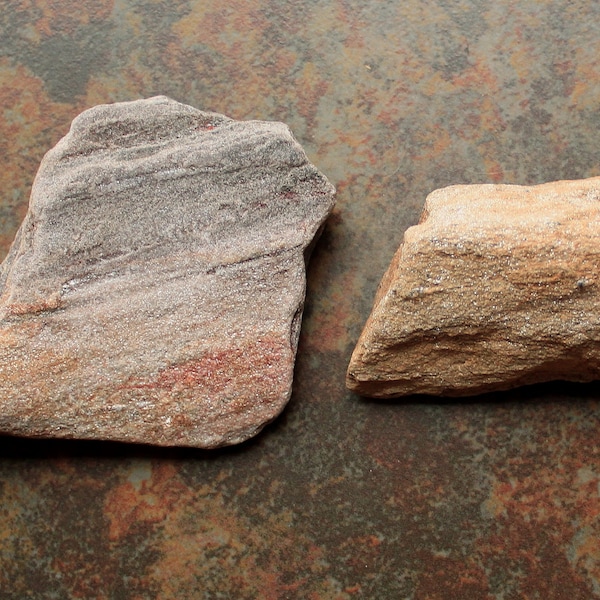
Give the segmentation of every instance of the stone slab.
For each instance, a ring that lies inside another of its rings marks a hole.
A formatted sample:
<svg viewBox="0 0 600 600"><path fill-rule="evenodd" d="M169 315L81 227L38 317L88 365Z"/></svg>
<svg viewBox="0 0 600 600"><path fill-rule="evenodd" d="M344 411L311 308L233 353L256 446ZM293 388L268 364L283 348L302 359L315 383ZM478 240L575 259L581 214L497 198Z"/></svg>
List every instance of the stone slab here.
<svg viewBox="0 0 600 600"><path fill-rule="evenodd" d="M290 396L305 290L305 263L311 246L333 206L334 189L310 162L286 125L273 122L235 121L219 114L203 112L161 96L151 99L93 107L74 119L69 133L44 157L34 183L28 212L0 272L0 432L26 436L88 438L209 448L241 442L253 436L282 411Z"/></svg>

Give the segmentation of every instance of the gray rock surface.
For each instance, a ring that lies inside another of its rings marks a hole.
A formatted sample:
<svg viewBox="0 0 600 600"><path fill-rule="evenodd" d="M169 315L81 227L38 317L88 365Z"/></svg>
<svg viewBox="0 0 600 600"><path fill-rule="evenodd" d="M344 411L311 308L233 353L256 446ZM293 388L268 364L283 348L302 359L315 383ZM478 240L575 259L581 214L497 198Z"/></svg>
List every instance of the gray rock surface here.
<svg viewBox="0 0 600 600"><path fill-rule="evenodd" d="M29 210L0 272L0 432L30 436L109 439L164 445L186 445L208 448L241 442L253 436L280 413L289 399L305 289L305 255L332 208L334 189L309 161L285 124L273 122L237 122L219 114L203 112L161 96L147 100L98 106L84 112L73 121L70 132L44 157L33 186Z"/></svg>

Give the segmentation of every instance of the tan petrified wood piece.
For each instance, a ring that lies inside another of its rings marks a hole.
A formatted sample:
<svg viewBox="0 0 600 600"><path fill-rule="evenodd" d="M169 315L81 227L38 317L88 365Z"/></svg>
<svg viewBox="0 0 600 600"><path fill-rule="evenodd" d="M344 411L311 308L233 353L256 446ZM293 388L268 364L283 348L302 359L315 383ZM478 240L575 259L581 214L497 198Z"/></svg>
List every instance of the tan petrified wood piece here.
<svg viewBox="0 0 600 600"><path fill-rule="evenodd" d="M246 441L280 413L290 396L305 290L305 264L312 242L333 206L333 186L315 169L284 123L232 120L222 115L200 111L162 96L147 100L98 106L74 119L70 132L44 157L34 184L28 213L0 270L0 432L23 435L105 439L207 448Z"/></svg>
<svg viewBox="0 0 600 600"><path fill-rule="evenodd" d="M413 394L460 396L512 388L516 386L554 380L585 382L600 378L600 177L583 180L554 182L530 187L510 185L460 185L438 190L428 196L420 223L406 231L403 241L379 287L371 313L352 356L347 375L347 386L361 395L385 398Z"/></svg>

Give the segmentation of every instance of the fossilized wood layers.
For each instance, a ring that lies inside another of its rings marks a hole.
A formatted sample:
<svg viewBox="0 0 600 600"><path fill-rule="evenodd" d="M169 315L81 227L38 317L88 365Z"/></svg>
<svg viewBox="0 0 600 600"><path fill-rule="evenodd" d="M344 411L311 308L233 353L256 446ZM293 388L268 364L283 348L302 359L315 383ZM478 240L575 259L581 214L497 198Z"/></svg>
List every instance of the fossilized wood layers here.
<svg viewBox="0 0 600 600"><path fill-rule="evenodd" d="M420 224L407 230L404 240L381 283L371 313L349 364L347 387L367 396L390 397L410 394L463 395L506 389L519 385L558 379L586 382L600 377L600 302L599 289L600 251L600 177L577 181L562 181L535 186L489 185L454 186L433 192L427 199Z"/></svg>
<svg viewBox="0 0 600 600"><path fill-rule="evenodd" d="M239 122L159 97L148 100L95 107L75 119L68 135L45 156L33 187L29 211L0 273L0 431L27 435L81 437L210 447L239 442L252 436L281 411L289 398L305 288L304 253L333 206L333 188L311 164L287 127L281 123Z"/></svg>

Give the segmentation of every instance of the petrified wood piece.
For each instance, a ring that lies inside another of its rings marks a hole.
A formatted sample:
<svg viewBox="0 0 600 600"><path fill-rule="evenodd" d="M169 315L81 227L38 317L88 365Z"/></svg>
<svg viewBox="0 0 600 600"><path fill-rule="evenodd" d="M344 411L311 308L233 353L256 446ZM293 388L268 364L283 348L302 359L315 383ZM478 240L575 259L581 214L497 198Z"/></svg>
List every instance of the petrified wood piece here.
<svg viewBox="0 0 600 600"><path fill-rule="evenodd" d="M507 185L460 185L438 190L429 195L420 223L406 231L404 240L381 283L371 313L351 359L347 376L347 387L365 396L390 397L417 394L460 396L510 388L521 385L558 379L583 382L600 378L600 177L577 181L561 181L530 187Z"/></svg>
<svg viewBox="0 0 600 600"><path fill-rule="evenodd" d="M29 210L0 272L0 431L18 435L108 439L166 445L213 447L247 440L278 415L289 399L305 290L305 253L333 206L333 187L312 165L284 123L238 122L218 114L203 112L164 97L147 100L98 106L74 119L69 134L45 155L34 183Z"/></svg>

